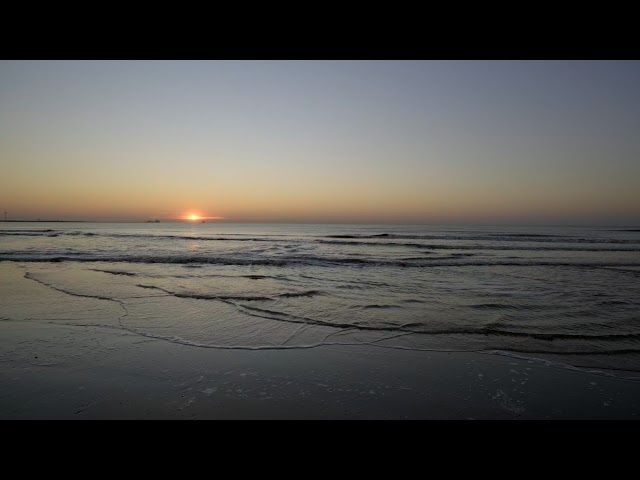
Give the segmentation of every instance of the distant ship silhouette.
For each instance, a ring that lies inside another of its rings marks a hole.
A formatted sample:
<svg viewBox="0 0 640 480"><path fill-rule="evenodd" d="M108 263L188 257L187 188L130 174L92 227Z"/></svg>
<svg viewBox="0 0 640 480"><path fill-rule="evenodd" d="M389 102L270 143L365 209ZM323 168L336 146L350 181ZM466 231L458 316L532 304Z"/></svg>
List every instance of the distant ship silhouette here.
<svg viewBox="0 0 640 480"><path fill-rule="evenodd" d="M160 223L160 220L156 219L157 220L148 220L144 223Z"/></svg>

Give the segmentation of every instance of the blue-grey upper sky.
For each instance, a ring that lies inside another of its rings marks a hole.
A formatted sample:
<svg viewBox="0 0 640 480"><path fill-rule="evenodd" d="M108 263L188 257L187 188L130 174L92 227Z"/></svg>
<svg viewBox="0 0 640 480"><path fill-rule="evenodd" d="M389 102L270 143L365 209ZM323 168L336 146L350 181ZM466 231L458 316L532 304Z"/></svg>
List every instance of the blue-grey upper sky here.
<svg viewBox="0 0 640 480"><path fill-rule="evenodd" d="M0 208L13 213L13 217L122 220L181 217L189 212L239 221L483 222L640 223L640 83L640 63L635 61L201 61L97 61L0 61Z"/></svg>

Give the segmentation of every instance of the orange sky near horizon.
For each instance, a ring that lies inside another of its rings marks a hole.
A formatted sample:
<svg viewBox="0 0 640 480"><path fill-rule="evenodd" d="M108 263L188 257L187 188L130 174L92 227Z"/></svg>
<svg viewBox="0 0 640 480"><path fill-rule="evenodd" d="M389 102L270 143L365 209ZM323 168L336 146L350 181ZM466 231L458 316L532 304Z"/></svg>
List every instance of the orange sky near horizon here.
<svg viewBox="0 0 640 480"><path fill-rule="evenodd" d="M640 197L636 183L640 175L640 62L24 62L0 61L0 210L15 220L49 219L99 221L184 220L190 213L211 221L253 222L392 223L481 222L640 222Z"/></svg>

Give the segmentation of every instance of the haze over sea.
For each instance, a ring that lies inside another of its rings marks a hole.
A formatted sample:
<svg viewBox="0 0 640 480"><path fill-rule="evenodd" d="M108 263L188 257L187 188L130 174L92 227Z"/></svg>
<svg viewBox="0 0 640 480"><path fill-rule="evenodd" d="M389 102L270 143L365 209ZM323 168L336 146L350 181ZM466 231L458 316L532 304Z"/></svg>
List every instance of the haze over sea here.
<svg viewBox="0 0 640 480"><path fill-rule="evenodd" d="M640 369L640 230L629 227L430 226L191 223L38 223L5 223L0 226L0 267L8 279L21 277L64 294L40 316L69 325L100 325L180 344L223 349L305 349L327 344L363 344L392 349L475 352L539 359L564 367L603 371L628 378ZM2 309L2 320L39 320L16 304ZM90 312L64 308L69 295L94 299Z"/></svg>

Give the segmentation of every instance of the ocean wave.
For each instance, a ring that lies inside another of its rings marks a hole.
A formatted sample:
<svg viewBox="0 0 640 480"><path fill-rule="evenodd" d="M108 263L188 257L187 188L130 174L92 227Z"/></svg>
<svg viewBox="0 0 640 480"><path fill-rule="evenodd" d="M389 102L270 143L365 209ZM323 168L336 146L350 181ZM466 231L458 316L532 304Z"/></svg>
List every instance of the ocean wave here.
<svg viewBox="0 0 640 480"><path fill-rule="evenodd" d="M40 233L53 232L57 230L51 229L12 229L10 230L0 230L0 234L9 234L22 232L23 233Z"/></svg>
<svg viewBox="0 0 640 480"><path fill-rule="evenodd" d="M364 324L359 321L350 322L322 320L254 306L233 304L249 315L289 322L368 331L378 331L401 332L422 335L463 335L529 338L551 342L559 340L609 341L632 340L640 340L640 332L632 332L608 334L604 333L595 333L591 334L563 332L530 332L511 330L495 323L483 325L476 327L453 327L436 329L430 328L425 324L418 322L408 322L396 324L389 321L381 322L385 325ZM213 300L230 302L243 301L275 300L284 297L325 295L320 291L293 292L260 297L246 296L211 295L187 292L174 292L164 288L151 285L138 284L137 286L148 289L155 289L179 298L189 298L203 300ZM403 308L397 305L369 304L353 307L364 309L384 309Z"/></svg>
<svg viewBox="0 0 640 480"><path fill-rule="evenodd" d="M640 348L621 348L582 350L584 351L575 351L563 350L559 351L540 349L529 349L521 347L511 347L506 350L519 353L523 353L544 355L569 356L594 356L601 355L605 356L618 355L627 355L640 353ZM494 351L497 349L487 348L487 351Z"/></svg>
<svg viewBox="0 0 640 480"><path fill-rule="evenodd" d="M319 290L307 290L309 291L294 292L290 292L279 294L276 297L285 298L310 297L324 295L326 293Z"/></svg>
<svg viewBox="0 0 640 480"><path fill-rule="evenodd" d="M544 341L549 344L559 341L582 341L584 348L589 350L567 350L566 343L558 346L558 351L544 350L530 353L548 353L563 354L567 352L574 354L587 354L601 353L607 349L595 347L593 342L601 341L618 342L630 340L634 342L640 340L640 333L606 334L588 334L557 332L526 332L510 330L489 325L475 328L465 327L458 327L437 329L429 328L425 325L418 322L413 322L395 325L390 322L386 322L382 325L357 322L329 321L311 318L258 307L241 305L241 310L250 315L274 320L356 330L414 334L420 336L454 336L501 337L526 338ZM635 351L635 348L625 347L617 350L618 352ZM370 305L370 308L392 308L394 306Z"/></svg>
<svg viewBox="0 0 640 480"><path fill-rule="evenodd" d="M562 243L600 243L623 244L640 244L640 240L634 239L589 238L557 235L559 236L552 236L516 234L503 234L466 235L457 235L443 234L439 235L427 234L418 235L406 234L379 234L375 235L359 234L329 235L319 238L348 239L375 239L379 238L392 239L434 240L465 240L488 241L523 242L542 242L549 243L553 242Z"/></svg>
<svg viewBox="0 0 640 480"><path fill-rule="evenodd" d="M334 245L344 245L374 247L395 247L414 248L430 250L481 250L504 251L555 251L578 252L640 252L640 247L612 248L606 246L602 247L598 244L590 247L582 246L564 246L552 245L546 246L538 245L534 246L514 245L495 245L485 244L465 245L424 243L388 242L374 242L329 240L317 239L315 243ZM444 238L440 240L448 240Z"/></svg>
<svg viewBox="0 0 640 480"><path fill-rule="evenodd" d="M370 304L366 305L359 305L352 307L355 308L368 310L366 309L391 309L402 308L402 307L398 305L380 304Z"/></svg>
<svg viewBox="0 0 640 480"><path fill-rule="evenodd" d="M460 307L476 309L472 318L484 318L486 322L469 322L462 309L459 324L452 322L430 323L414 316L407 318L402 311L390 309L410 309L411 305L399 306L404 300L380 296L366 296L354 301L350 294L347 301L360 304L340 313L328 315L315 307L331 303L308 301L304 298L329 294L334 290L309 289L304 287L290 292L287 287L266 295L261 291L247 291L258 295L229 295L208 293L202 284L192 290L181 286L169 287L167 281L158 286L148 283L137 283L137 287L156 290L181 299L185 307L192 303L193 308L205 312L209 304L200 301L223 302L233 306L246 315L277 321L336 328L342 334L352 331L357 332L357 341L367 344L367 338L372 339L370 344L388 348L425 349L439 344L441 352L448 346L464 345L477 351L491 351L498 350L557 357L578 358L584 363L594 361L619 366L636 361L640 352L640 329L637 325L637 316L597 317L597 324L590 315L579 324L566 320L570 315L565 304L557 304L554 316L563 321L548 323L549 315L518 315L517 321L509 320L485 323L506 310L529 310L554 309L554 305L512 305L502 297ZM69 295L117 302L128 313L125 298L137 298L133 296L117 298L98 283L65 285L66 276L60 277L61 283L52 282L56 277L50 273L41 278L37 271L24 273L24 277ZM596 290L585 304L595 303L598 307L634 306L633 299L616 298ZM135 276L139 274L112 267L90 269L108 275ZM332 281L344 285L347 279L325 279L331 275L302 276L298 277ZM229 345L228 348L241 348L242 339L238 339L239 345ZM308 287L327 284L306 282ZM579 311L576 316L584 318L584 311ZM263 275L243 275L260 279ZM535 324L542 318L544 326ZM175 329L186 328L177 323ZM529 319L535 319L533 324L527 324ZM150 269L154 273L163 269ZM611 307L602 311L613 311ZM292 315L288 309L295 309ZM374 333L369 335L358 331Z"/></svg>
<svg viewBox="0 0 640 480"><path fill-rule="evenodd" d="M577 236L527 233L512 233L454 234L450 233L434 234L408 234L398 233L364 234L311 235L255 234L228 234L218 233L207 236L199 235L185 235L138 233L96 232L76 230L32 229L16 229L14 230L0 230L0 236L20 235L37 236L76 236L106 238L141 239L150 240L173 240L231 242L289 242L312 241L324 243L347 244L355 244L355 242L338 242L338 240L428 240L455 241L481 241L489 243L497 242L589 244L605 244L640 245L640 239L626 239L593 237L589 238ZM372 245L399 245L398 243L368 242ZM404 244L408 246L421 246L421 244Z"/></svg>
<svg viewBox="0 0 640 480"><path fill-rule="evenodd" d="M157 234L133 233L97 232L73 231L55 231L56 234L61 236L82 237L117 238L128 239L163 240L163 239L176 240L216 241L221 242L235 241L240 242L295 242L300 240L290 238L271 238L274 237L282 237L277 235L259 236L253 236L237 234L217 234L213 236L177 235ZM55 232L52 230L35 231L16 234L29 235L41 235L46 232ZM0 235L12 235L14 231L0 231Z"/></svg>
<svg viewBox="0 0 640 480"><path fill-rule="evenodd" d="M316 296L325 295L325 292L317 290L312 290L293 292L288 292L277 294L270 296L235 295L222 295L208 294L193 292L174 292L164 288L152 285L138 284L136 286L147 289L155 289L179 298L187 298L203 300L236 301L272 301L281 298L311 297Z"/></svg>
<svg viewBox="0 0 640 480"><path fill-rule="evenodd" d="M119 271L103 270L97 269L89 269L93 271L105 273L113 275L134 276L139 275L133 272Z"/></svg>
<svg viewBox="0 0 640 480"><path fill-rule="evenodd" d="M410 261L406 260L389 260L369 258L340 257L307 255L303 256L255 257L208 256L204 255L121 255L117 256L105 255L84 255L80 253L72 253L45 255L37 253L27 255L6 253L0 255L0 261L25 262L82 262L132 263L151 264L169 264L234 265L243 265L247 266L256 265L283 267L300 265L311 266L342 266L418 268L441 267L445 266L484 267L503 266L536 267L544 266L555 267L592 268L631 267L640 267L640 262L604 262L600 261L586 262L578 260L573 262L564 260L555 261L528 259L514 259L508 260L492 259L488 261L484 259L477 260L468 257L456 256L449 256L444 259L428 257Z"/></svg>
<svg viewBox="0 0 640 480"><path fill-rule="evenodd" d="M477 304L469 305L469 308L480 310L488 310L492 311L501 310L544 310L548 309L555 308L546 304L536 305L517 305L513 304L493 303L484 303L482 304Z"/></svg>
<svg viewBox="0 0 640 480"><path fill-rule="evenodd" d="M0 232L0 236L40 236L54 237L60 235L57 233L47 233L45 236L43 233L27 232L18 232L13 231L9 232Z"/></svg>

